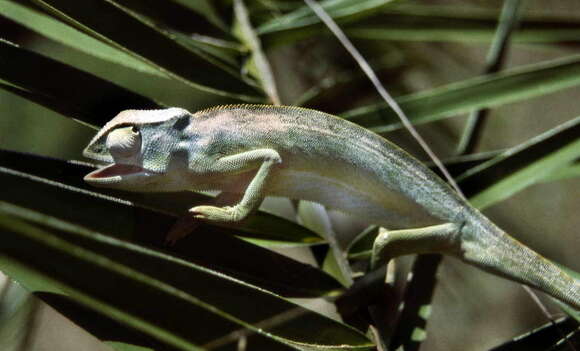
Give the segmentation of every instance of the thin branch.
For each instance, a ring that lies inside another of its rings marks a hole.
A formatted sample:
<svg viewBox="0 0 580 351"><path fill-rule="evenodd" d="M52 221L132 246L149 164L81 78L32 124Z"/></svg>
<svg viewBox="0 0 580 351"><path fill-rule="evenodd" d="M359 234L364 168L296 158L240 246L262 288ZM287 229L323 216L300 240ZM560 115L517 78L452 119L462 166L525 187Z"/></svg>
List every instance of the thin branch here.
<svg viewBox="0 0 580 351"><path fill-rule="evenodd" d="M465 198L458 186L438 157L434 153L428 145L413 126L404 112L397 103L387 91L380 81L375 73L366 60L354 46L334 21L318 3L314 0L304 0L305 2L324 23L331 31L355 60L373 84L378 92L388 105L391 107L401 120L403 124L420 145L427 154L433 161L450 184L465 201Z"/></svg>

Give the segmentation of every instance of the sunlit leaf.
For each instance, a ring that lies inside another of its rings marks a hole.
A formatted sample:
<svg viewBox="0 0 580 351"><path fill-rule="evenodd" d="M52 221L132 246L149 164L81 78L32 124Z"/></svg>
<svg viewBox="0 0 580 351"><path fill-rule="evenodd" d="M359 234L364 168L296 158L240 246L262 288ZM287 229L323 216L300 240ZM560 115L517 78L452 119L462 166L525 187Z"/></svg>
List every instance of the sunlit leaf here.
<svg viewBox="0 0 580 351"><path fill-rule="evenodd" d="M162 72L195 88L202 89L219 95L234 97L248 101L260 101L258 89L248 84L239 77L238 73L221 64L202 52L184 46L177 41L167 32L162 30L142 16L112 1L96 0L88 0L81 3L62 0L37 0L50 10L78 28L100 40L116 47L154 67ZM99 12L99 17L93 14Z"/></svg>
<svg viewBox="0 0 580 351"><path fill-rule="evenodd" d="M161 106L154 101L85 72L30 51L20 48L16 45L0 39L0 79L11 85L4 84L0 86L53 110L82 121L90 125L102 125L122 110L130 108L151 109ZM18 69L13 66L17 61Z"/></svg>
<svg viewBox="0 0 580 351"><path fill-rule="evenodd" d="M160 71L124 52L123 51L108 45L76 29L37 11L30 8L9 0L0 0L0 16L6 17L35 32L50 39L112 63L121 65L144 72L155 75L164 76Z"/></svg>

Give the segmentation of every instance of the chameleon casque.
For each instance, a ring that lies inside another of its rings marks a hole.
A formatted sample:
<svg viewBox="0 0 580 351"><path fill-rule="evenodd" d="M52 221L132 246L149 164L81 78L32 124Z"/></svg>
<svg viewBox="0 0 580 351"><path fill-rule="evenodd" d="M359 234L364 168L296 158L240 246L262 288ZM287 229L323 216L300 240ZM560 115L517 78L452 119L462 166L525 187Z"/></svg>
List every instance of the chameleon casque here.
<svg viewBox="0 0 580 351"><path fill-rule="evenodd" d="M354 215L368 222L397 230L382 230L374 243L372 265L400 255L433 252L451 255L487 271L539 289L580 310L580 283L535 252L513 239L457 194L445 183L420 162L384 138L346 120L321 112L305 108L263 105L230 105L212 108L194 113L178 108L155 110L127 110L120 113L101 129L83 152L86 157L109 164L85 176L84 180L95 186L142 192L151 191L220 190L219 198L237 198L237 202L224 207L198 206L190 209L190 215L206 222L239 222L258 208L265 196L279 196L316 202ZM177 240L176 234L169 233L169 240Z"/></svg>

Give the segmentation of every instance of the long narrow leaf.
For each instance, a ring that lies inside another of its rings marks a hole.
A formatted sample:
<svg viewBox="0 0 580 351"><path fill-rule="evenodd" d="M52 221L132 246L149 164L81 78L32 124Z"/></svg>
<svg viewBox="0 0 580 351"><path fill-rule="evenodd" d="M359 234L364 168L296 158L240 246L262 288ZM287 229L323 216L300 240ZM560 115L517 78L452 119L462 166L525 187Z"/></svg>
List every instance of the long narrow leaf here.
<svg viewBox="0 0 580 351"><path fill-rule="evenodd" d="M567 166L580 157L580 116L505 152L497 157L478 166L458 177L458 182L474 206L483 209L511 196L530 185L541 181L557 170Z"/></svg>
<svg viewBox="0 0 580 351"><path fill-rule="evenodd" d="M276 44L287 43L296 39L306 37L310 34L323 31L325 27L317 16L312 12L308 6L303 5L299 8L283 16L275 18L259 26L257 31L265 45L270 46ZM344 0L327 0L320 2L321 6L327 11L332 18L341 23L360 19L375 14L381 9L388 5L393 0L362 0L358 1Z"/></svg>
<svg viewBox="0 0 580 351"><path fill-rule="evenodd" d="M372 345L363 335L343 325L292 304L274 295L218 273L170 256L95 233L24 209L2 204L0 223L5 239L0 246L2 262L12 276L29 282L30 273L42 276L41 280L35 280L36 291L45 285L54 286L61 292L106 315L148 333L160 341L184 350L194 350L238 325L273 340L302 349L319 349L340 350L345 346L349 350L366 349ZM300 331L300 325L316 326L322 333L306 334ZM202 327L194 327L183 321L194 316L204 321ZM193 286L186 283L192 280L198 283ZM272 322L260 324L264 319ZM253 306L246 301L252 301L257 305ZM147 301L157 301L154 306Z"/></svg>
<svg viewBox="0 0 580 351"><path fill-rule="evenodd" d="M403 301L404 305L391 342L391 349L395 350L402 346L404 350L411 351L418 350L421 344L426 339L426 325L431 313L431 303L437 282L436 273L442 259L442 256L438 254L431 254L427 255L419 255L412 266L411 279L407 285Z"/></svg>
<svg viewBox="0 0 580 351"><path fill-rule="evenodd" d="M580 56L572 56L563 59L559 59L504 71L500 73L482 76L447 85L427 91L404 96L397 99L401 107L415 124L425 123L450 117L477 108L498 106L554 92L580 84ZM371 129L376 132L389 132L403 127L395 114L383 103L354 109L343 113L343 117Z"/></svg>
<svg viewBox="0 0 580 351"><path fill-rule="evenodd" d="M196 1L195 5L191 2L171 0L167 1L147 0L116 0L116 2L125 7L167 27L173 28L185 33L193 33L226 39L231 38L224 24L215 17L206 12L212 6L206 1Z"/></svg>
<svg viewBox="0 0 580 351"><path fill-rule="evenodd" d="M347 16L342 16L331 9L326 10L337 20L345 21L340 17L346 17L344 29L349 38L364 40L401 41L405 42L416 41L475 43L488 43L492 41L497 24L498 13L494 11L476 11L472 8L468 11L462 11L456 7L443 6L439 5L433 6L394 3L384 8L371 9L364 15L364 21L359 21L360 17L354 17L349 20ZM554 16L549 17L527 16L522 19L521 27L514 33L514 43L547 44L573 43L578 42L580 32L578 19L572 17ZM273 19L265 23L259 28L264 41L271 46L289 43L314 36L327 35L328 33L320 23L316 22L304 13L296 14L297 10L280 18L281 20Z"/></svg>
<svg viewBox="0 0 580 351"><path fill-rule="evenodd" d="M207 20L215 25L215 26L224 30L228 30L225 21L226 21L225 16L219 11L220 5L223 6L220 2L218 2L211 0L169 0L171 1L188 8L205 16Z"/></svg>
<svg viewBox="0 0 580 351"><path fill-rule="evenodd" d="M243 81L235 72L213 60L208 56L199 51L194 51L182 45L168 33L161 30L138 14L110 0L89 0L81 2L74 2L63 0L36 0L52 11L87 33L116 47L156 68L162 72L191 86L205 90L219 95L232 97L248 101L260 101L257 89ZM99 17L93 14L99 12Z"/></svg>
<svg viewBox="0 0 580 351"><path fill-rule="evenodd" d="M251 54L249 65L251 67L255 77L260 81L263 88L272 103L278 105L280 104L280 98L278 94L275 80L270 65L266 56L262 49L261 43L252 25L247 8L242 0L235 0L234 5L235 21L234 32L237 36L246 46L249 50Z"/></svg>
<svg viewBox="0 0 580 351"><path fill-rule="evenodd" d="M124 52L118 49L104 43L86 34L51 17L16 2L8 0L0 0L0 16L7 18L38 34L67 46L115 64L119 64L138 71L160 76L164 76L160 71Z"/></svg>
<svg viewBox="0 0 580 351"><path fill-rule="evenodd" d="M460 11L457 7L433 6L406 6L385 9L380 15L374 16L363 23L354 23L345 30L352 38L370 40L422 41L474 43L488 43L492 41L497 24L498 14L493 11L489 13L477 13L477 11ZM518 43L551 44L577 42L580 34L579 23L577 18L557 16L550 17L526 16L522 19L518 30L513 33L513 42Z"/></svg>
<svg viewBox="0 0 580 351"><path fill-rule="evenodd" d="M30 345L30 340L33 333L31 326L35 321L38 309L39 301L30 294L19 285L5 276L4 274L0 274L0 345L3 350L22 350L28 345Z"/></svg>
<svg viewBox="0 0 580 351"><path fill-rule="evenodd" d="M67 112L67 116L80 120L90 125L102 125L122 110L130 108L145 109L159 108L161 104L85 72L30 51L20 48L16 45L0 39L0 78L12 85L13 92L25 97L29 97L33 101L39 103L52 110L59 112Z"/></svg>

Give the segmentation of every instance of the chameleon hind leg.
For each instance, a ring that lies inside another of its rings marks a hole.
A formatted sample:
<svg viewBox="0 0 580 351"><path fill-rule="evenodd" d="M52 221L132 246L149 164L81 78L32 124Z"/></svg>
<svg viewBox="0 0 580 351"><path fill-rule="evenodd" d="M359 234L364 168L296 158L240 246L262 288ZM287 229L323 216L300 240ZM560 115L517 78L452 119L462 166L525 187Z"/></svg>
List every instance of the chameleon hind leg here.
<svg viewBox="0 0 580 351"><path fill-rule="evenodd" d="M387 263L392 259L399 256L411 254L430 253L456 253L459 248L459 244L460 226L452 223L446 223L422 228L399 230L395 230L391 231L381 228L377 237L373 245L371 260L371 269L377 269L382 263Z"/></svg>

